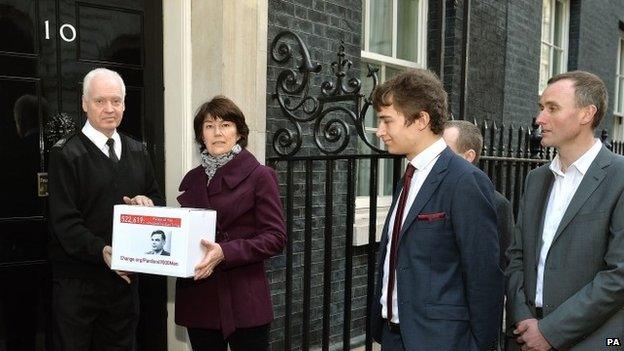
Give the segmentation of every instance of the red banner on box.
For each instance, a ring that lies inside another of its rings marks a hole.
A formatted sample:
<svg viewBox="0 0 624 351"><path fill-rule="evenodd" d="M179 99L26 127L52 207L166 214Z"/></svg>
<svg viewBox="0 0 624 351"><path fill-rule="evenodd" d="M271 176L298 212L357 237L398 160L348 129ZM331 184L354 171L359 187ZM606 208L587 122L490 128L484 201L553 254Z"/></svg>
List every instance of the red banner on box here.
<svg viewBox="0 0 624 351"><path fill-rule="evenodd" d="M181 227L181 218L160 217L152 216L135 215L125 214L120 214L120 223L126 223L144 225L148 225L168 227Z"/></svg>

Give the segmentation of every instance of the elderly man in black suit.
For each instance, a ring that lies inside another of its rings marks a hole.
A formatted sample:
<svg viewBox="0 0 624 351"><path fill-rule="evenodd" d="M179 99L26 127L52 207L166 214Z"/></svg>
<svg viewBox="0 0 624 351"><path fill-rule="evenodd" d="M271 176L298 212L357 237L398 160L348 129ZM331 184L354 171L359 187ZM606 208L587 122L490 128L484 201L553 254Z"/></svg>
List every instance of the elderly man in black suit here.
<svg viewBox="0 0 624 351"><path fill-rule="evenodd" d="M48 252L52 270L52 306L55 350L69 351L130 350L135 349L135 333L139 313L138 282L135 276L125 272L111 271L113 208L116 204L125 204L149 206L164 204L145 145L116 130L124 117L125 105L125 85L119 73L99 67L89 72L83 80L82 106L87 118L82 130L64 137L51 148L49 156L49 214L51 234Z"/></svg>

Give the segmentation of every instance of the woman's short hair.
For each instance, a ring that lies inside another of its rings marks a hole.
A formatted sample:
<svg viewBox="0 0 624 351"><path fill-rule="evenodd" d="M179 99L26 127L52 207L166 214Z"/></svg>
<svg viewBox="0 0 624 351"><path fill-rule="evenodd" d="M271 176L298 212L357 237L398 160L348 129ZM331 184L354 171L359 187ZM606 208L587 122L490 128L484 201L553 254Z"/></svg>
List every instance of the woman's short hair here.
<svg viewBox="0 0 624 351"><path fill-rule="evenodd" d="M236 126L237 132L240 136L240 138L237 142L240 146L244 148L247 146L248 140L249 129L245 121L245 118L243 113L233 101L226 97L221 95L219 95L214 97L200 106L196 113L193 121L195 136L195 140L199 145L201 151L205 150L205 145L203 141L203 124L206 118L210 116L216 119L220 119L233 122Z"/></svg>

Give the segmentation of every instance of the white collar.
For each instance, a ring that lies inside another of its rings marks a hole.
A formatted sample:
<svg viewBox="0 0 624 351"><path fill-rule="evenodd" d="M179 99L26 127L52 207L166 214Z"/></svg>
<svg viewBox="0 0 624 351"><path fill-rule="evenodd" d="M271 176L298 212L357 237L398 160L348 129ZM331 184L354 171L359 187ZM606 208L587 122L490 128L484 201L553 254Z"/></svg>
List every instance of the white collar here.
<svg viewBox="0 0 624 351"><path fill-rule="evenodd" d="M409 161L417 170L422 170L428 167L429 164L434 160L443 152L447 145L441 136L438 140L429 146Z"/></svg>
<svg viewBox="0 0 624 351"><path fill-rule="evenodd" d="M97 130L90 124L88 119L82 129L82 133L86 136L101 150L107 150L107 146L106 143L108 139L106 135L101 132ZM115 149L120 148L121 146L121 141L119 133L115 130L111 137L115 142ZM116 154L119 155L119 153Z"/></svg>
<svg viewBox="0 0 624 351"><path fill-rule="evenodd" d="M600 151L602 147L602 143L599 139L595 139L594 144L580 157L567 168L574 167L583 177L597 156ZM561 162L559 156L560 155L556 155L549 167L552 172L556 175L564 176L561 167Z"/></svg>

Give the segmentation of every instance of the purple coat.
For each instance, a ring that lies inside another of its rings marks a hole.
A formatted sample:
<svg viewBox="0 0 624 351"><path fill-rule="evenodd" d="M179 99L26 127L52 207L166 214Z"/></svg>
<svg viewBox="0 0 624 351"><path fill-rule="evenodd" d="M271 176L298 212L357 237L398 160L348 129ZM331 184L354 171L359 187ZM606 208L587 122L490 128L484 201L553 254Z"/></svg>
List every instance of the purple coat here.
<svg viewBox="0 0 624 351"><path fill-rule="evenodd" d="M216 241L222 248L225 258L210 277L196 282L192 279L178 279L176 284L175 319L177 324L193 328L220 329L226 338L236 329L263 325L272 321L274 316L268 282L264 266L264 260L280 253L286 241L285 226L275 171L260 164L250 152L244 150L217 171L207 188L207 177L201 165L187 172L178 189L184 192L177 198L181 206L213 209L217 211L217 232Z"/></svg>

